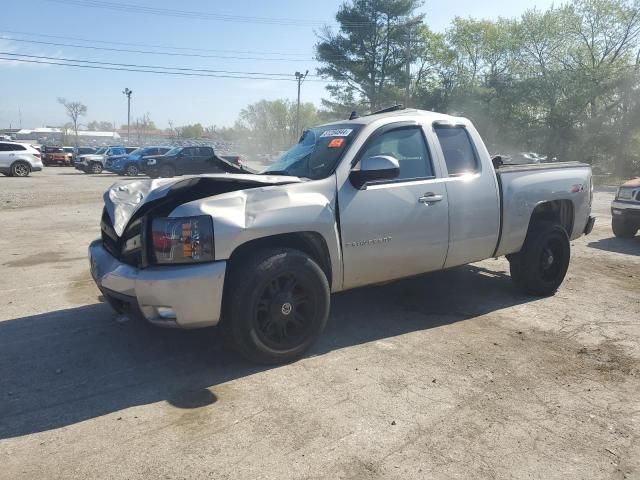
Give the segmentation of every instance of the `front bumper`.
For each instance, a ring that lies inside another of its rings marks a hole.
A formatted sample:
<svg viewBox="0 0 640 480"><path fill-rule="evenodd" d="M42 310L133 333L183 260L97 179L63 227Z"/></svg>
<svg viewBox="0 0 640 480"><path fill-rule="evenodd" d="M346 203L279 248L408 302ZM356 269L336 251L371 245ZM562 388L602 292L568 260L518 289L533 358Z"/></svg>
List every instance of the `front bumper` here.
<svg viewBox="0 0 640 480"><path fill-rule="evenodd" d="M75 163L74 165L75 169L87 173L89 169L89 166L81 163Z"/></svg>
<svg viewBox="0 0 640 480"><path fill-rule="evenodd" d="M611 212L614 219L616 218L621 219L632 224L640 225L640 202L614 200L611 205Z"/></svg>
<svg viewBox="0 0 640 480"><path fill-rule="evenodd" d="M101 240L95 240L89 247L89 257L92 277L107 300L116 308L138 313L151 323L165 327L198 328L216 325L220 320L226 263L222 261L198 265L176 266L159 266L139 269L120 262L104 249Z"/></svg>

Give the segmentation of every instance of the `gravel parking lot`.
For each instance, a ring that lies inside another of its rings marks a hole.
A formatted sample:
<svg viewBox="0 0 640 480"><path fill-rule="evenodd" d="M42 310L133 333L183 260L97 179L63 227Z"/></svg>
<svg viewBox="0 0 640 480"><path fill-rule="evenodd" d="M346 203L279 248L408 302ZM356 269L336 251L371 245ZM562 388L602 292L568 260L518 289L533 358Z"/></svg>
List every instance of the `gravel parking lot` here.
<svg viewBox="0 0 640 480"><path fill-rule="evenodd" d="M223 345L215 329L191 332L156 329L139 320L120 321L104 303L89 276L86 248L98 234L103 192L118 176L84 175L69 168L52 167L26 178L0 178L0 479L59 478L297 478L446 479L457 478L616 479L640 477L640 236L630 240L615 239L611 231L609 205L613 192L596 192L594 211L598 219L593 233L574 242L568 278L554 298L536 299L518 294L511 285L506 259L491 260L422 277L335 295L328 329L308 357L293 364L274 368L255 367L240 360Z"/></svg>

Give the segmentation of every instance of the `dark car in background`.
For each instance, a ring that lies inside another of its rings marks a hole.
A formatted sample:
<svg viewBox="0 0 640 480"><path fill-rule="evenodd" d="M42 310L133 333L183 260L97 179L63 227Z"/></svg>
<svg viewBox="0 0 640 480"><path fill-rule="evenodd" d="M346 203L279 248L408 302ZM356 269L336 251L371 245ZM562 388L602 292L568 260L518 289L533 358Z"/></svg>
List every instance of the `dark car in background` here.
<svg viewBox="0 0 640 480"><path fill-rule="evenodd" d="M170 151L172 147L162 146L149 146L139 148L133 151L126 156L112 157L107 159L105 166L105 170L121 175L132 176L136 176L140 173L144 172L144 167L142 164L143 158L151 156L161 156Z"/></svg>
<svg viewBox="0 0 640 480"><path fill-rule="evenodd" d="M203 174L206 173L248 173L243 167L218 157L211 146L187 146L185 147L174 147L164 155L146 158L143 162L145 172L152 178L169 178L178 175Z"/></svg>

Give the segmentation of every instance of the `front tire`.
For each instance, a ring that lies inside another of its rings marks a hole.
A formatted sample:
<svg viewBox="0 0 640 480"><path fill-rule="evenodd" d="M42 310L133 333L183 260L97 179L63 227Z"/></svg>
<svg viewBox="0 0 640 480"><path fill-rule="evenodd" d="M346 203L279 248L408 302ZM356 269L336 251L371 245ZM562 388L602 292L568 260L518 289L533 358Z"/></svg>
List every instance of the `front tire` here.
<svg viewBox="0 0 640 480"><path fill-rule="evenodd" d="M546 296L553 295L564 280L570 262L570 244L568 236L563 227L555 223L544 221L538 221L531 225L523 247L519 253L508 256L510 267L511 276L517 288L524 293L536 296Z"/></svg>
<svg viewBox="0 0 640 480"><path fill-rule="evenodd" d="M14 177L26 177L30 174L31 170L30 166L27 162L21 161L16 161L11 167L10 175Z"/></svg>
<svg viewBox="0 0 640 480"><path fill-rule="evenodd" d="M615 236L621 238L631 238L635 236L639 228L635 226L624 221L623 219L613 218L612 221L612 229Z"/></svg>
<svg viewBox="0 0 640 480"><path fill-rule="evenodd" d="M321 334L327 322L330 302L330 290L325 274L315 261L302 252L292 249L272 249L260 252L244 259L232 269L225 292L225 305L222 325L228 340L239 353L250 361L262 364L279 364L289 362L301 357Z"/></svg>
<svg viewBox="0 0 640 480"><path fill-rule="evenodd" d="M95 174L101 174L103 170L103 165L97 162L95 162L90 165L90 173Z"/></svg>

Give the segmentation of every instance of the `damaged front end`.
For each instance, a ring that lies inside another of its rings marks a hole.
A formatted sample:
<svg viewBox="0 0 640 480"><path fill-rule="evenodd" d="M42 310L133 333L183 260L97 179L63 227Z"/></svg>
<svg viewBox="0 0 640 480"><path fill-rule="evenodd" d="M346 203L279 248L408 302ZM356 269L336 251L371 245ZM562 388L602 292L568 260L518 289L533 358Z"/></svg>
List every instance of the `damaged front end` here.
<svg viewBox="0 0 640 480"><path fill-rule="evenodd" d="M224 174L222 175L207 175L175 179L144 179L114 184L104 195L104 208L101 221L102 240L105 248L112 256L126 264L139 268L148 266L148 235L150 223L154 218L167 216L178 206L196 200L236 191L302 182L299 178L286 176L268 176L245 174L234 175Z"/></svg>

